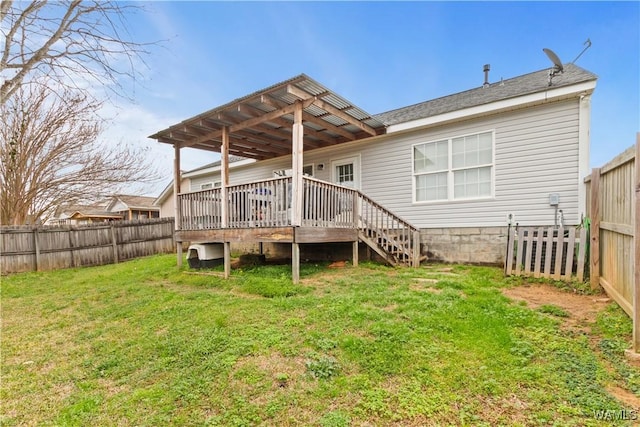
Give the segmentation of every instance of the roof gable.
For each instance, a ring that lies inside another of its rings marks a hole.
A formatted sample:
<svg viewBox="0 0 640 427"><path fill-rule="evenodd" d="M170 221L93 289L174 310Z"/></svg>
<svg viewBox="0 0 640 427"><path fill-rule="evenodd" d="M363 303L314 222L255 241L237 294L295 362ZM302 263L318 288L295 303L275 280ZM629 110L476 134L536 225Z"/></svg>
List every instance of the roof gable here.
<svg viewBox="0 0 640 427"><path fill-rule="evenodd" d="M136 209L155 210L159 209L154 205L155 198L146 196L124 195L114 195L112 200L108 207L108 211L113 211L116 205L120 204L124 206L129 209Z"/></svg>

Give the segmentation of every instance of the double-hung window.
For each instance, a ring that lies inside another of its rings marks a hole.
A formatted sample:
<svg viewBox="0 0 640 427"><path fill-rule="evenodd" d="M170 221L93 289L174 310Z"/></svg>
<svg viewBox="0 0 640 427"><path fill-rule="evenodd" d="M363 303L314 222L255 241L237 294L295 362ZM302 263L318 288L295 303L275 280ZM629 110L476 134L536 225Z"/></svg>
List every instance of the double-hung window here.
<svg viewBox="0 0 640 427"><path fill-rule="evenodd" d="M493 131L457 137L413 145L413 160L414 198L416 202L424 202L482 198L491 197L493 192L493 178L494 156Z"/></svg>

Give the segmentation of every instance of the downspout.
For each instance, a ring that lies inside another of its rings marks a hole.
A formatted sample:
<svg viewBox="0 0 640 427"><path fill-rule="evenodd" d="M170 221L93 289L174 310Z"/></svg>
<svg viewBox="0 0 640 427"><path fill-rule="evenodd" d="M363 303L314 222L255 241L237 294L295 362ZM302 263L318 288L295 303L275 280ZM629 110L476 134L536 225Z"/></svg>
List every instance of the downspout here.
<svg viewBox="0 0 640 427"><path fill-rule="evenodd" d="M589 166L590 150L590 127L591 95L584 94L579 97L579 121L578 144L579 167L578 178L578 211L580 216L588 216L588 210L586 204L586 185L583 179L590 174Z"/></svg>

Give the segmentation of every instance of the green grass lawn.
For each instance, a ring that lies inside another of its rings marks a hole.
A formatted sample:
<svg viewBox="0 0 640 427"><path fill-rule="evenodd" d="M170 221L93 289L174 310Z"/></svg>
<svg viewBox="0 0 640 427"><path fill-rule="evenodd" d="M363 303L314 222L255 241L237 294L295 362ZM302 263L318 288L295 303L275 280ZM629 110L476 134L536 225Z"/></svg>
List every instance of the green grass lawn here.
<svg viewBox="0 0 640 427"><path fill-rule="evenodd" d="M568 313L550 305L535 310L504 297L500 289L519 285L519 281L504 278L500 269L462 266L396 269L368 263L356 268L328 269L326 265L302 265L300 285L291 285L290 266L268 266L233 271L231 280L224 280L213 272L198 274L176 268L174 255L152 257L114 265L44 273L18 274L2 278L1 425L214 425L235 426L266 425L365 426L481 425L602 425L595 415L612 418L635 417L634 409L610 395L611 386L640 393L640 369L629 364L623 354L631 339L631 321L612 303L586 331L562 327Z"/></svg>

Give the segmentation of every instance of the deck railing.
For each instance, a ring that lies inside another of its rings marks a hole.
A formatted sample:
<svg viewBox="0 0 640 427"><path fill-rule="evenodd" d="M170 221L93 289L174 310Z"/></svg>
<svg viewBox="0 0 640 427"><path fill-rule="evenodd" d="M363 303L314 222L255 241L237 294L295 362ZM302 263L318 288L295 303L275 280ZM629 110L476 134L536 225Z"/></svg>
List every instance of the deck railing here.
<svg viewBox="0 0 640 427"><path fill-rule="evenodd" d="M283 177L227 187L228 196L229 228L262 227L275 227L291 225L291 208L292 204L291 177Z"/></svg>
<svg viewBox="0 0 640 427"><path fill-rule="evenodd" d="M221 199L221 188L214 188L195 192L178 194L179 211L178 219L176 217L178 229L183 230L215 229L220 228L222 224Z"/></svg>
<svg viewBox="0 0 640 427"><path fill-rule="evenodd" d="M292 205L292 177L283 177L237 185L227 186L228 209L229 215L228 228L278 227L291 225ZM353 228L356 224L354 213L354 207L357 200L357 192L348 188L304 176L303 187L302 226L315 227ZM222 227L221 188L179 194L181 212L179 224L181 230L217 229Z"/></svg>
<svg viewBox="0 0 640 427"><path fill-rule="evenodd" d="M304 176L303 181L303 196L301 226L308 227L354 228L359 230L360 238L393 264L418 265L420 256L419 230L392 212L374 201L360 191ZM228 228L279 227L292 225L292 177L284 177L265 180L227 187L227 196ZM180 211L178 223L180 230L222 229L222 192L219 188L178 195Z"/></svg>
<svg viewBox="0 0 640 427"><path fill-rule="evenodd" d="M313 227L355 228L357 224L354 213L357 212L357 200L358 192L352 189L312 178L308 177L303 177L303 208L302 225Z"/></svg>

